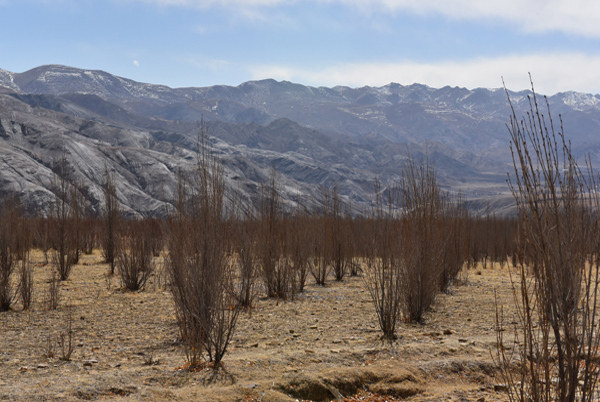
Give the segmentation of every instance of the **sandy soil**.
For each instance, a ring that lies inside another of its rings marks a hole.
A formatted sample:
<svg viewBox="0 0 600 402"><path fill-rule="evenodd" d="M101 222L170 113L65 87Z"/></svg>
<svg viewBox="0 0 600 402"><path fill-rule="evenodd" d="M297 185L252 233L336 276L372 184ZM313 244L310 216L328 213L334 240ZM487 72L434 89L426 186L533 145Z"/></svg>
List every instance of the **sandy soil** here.
<svg viewBox="0 0 600 402"><path fill-rule="evenodd" d="M184 351L178 341L178 330L170 293L162 287L158 276L153 278L146 290L134 293L121 290L117 277L108 278L100 253L82 257L67 281L61 283L61 301L57 310L47 311L44 307L50 267L41 265L41 253L34 253L36 285L33 308L23 312L18 302L12 311L0 313L0 400L32 401L36 400L245 401L330 400L360 394L351 400L375 400L377 395L386 395L376 400L440 401L505 401L506 393L494 391L499 382L491 354L495 345L495 293L509 320L512 303L511 287L507 268L475 269L469 275L467 283L452 288L448 294L440 294L423 325L399 323L399 339L392 344L381 342L372 302L361 278L347 278L342 283L331 280L324 288L310 283L305 293L291 302L257 298L254 310L241 314L233 342L225 359L225 368L217 372L209 369L192 372L180 369L185 365ZM58 337L68 331L69 316L72 324L74 349L70 361L62 361Z"/></svg>

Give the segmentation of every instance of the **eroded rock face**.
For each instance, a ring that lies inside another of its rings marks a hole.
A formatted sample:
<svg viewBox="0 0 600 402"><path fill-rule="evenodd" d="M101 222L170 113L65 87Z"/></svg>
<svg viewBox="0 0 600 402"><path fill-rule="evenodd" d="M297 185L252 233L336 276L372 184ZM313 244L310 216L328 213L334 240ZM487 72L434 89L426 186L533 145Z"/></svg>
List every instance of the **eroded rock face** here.
<svg viewBox="0 0 600 402"><path fill-rule="evenodd" d="M32 107L12 96L0 95L0 191L4 194L18 194L31 211L47 213L54 198L52 191L53 163L63 155L67 158L71 173L71 181L78 184L85 193L93 210L98 212L102 202L102 185L106 168L115 174L119 199L126 214L158 216L166 214L175 195L179 174L190 175L196 170L195 132L183 132L147 131L126 126L117 128L111 121L83 119L37 106ZM240 143L233 145L214 137L212 147L222 161L231 190L249 202L258 198L261 183L266 182L271 166L281 166L283 172L278 179L284 199L291 203L301 201L310 205L318 196L317 185L326 183L329 176L335 177L336 171L328 169L327 164L297 154L264 150L258 147L248 147ZM306 171L319 171L323 173L302 182L296 179L294 175L307 179Z"/></svg>

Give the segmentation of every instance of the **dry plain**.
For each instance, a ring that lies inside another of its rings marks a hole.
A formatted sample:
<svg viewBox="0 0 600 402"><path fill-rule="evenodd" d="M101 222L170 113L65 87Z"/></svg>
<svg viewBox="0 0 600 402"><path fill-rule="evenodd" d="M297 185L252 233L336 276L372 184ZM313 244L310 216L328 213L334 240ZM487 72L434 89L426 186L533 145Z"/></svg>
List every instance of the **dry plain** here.
<svg viewBox="0 0 600 402"><path fill-rule="evenodd" d="M381 342L373 305L362 278L345 278L343 282L329 281L324 288L310 281L305 293L287 301L257 297L254 308L241 314L222 369L187 370L171 297L160 274L154 276L143 292L122 291L117 277L110 277L98 251L91 255L84 255L68 280L60 284L61 296L58 310L46 311L45 304L50 267L42 264L42 255L38 251L32 254L35 271L35 290L32 310L23 312L18 302L10 312L0 313L0 400L16 401L91 400L172 401L285 401L305 400L392 401L502 401L507 399L505 392L497 391L500 380L492 358L496 341L494 294L505 309L505 316L510 323L513 302L508 268L470 269L466 281L439 295L423 324L399 323L398 340L392 343ZM73 351L70 361L61 361L60 334L67 333L71 321Z"/></svg>

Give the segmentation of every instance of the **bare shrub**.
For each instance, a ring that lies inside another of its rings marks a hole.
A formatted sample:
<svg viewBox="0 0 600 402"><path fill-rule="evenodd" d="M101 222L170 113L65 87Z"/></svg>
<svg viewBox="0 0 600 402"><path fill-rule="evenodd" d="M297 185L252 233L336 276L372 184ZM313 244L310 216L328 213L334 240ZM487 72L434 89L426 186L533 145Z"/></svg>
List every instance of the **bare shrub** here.
<svg viewBox="0 0 600 402"><path fill-rule="evenodd" d="M315 239L314 244L314 252L312 257L310 260L310 272L314 279L316 284L321 286L325 286L327 278L329 274L330 270L330 264L324 249L323 243L322 243Z"/></svg>
<svg viewBox="0 0 600 402"><path fill-rule="evenodd" d="M266 291L268 297L278 297L286 300L292 293L292 273L287 260L284 255L285 241L285 230L282 219L282 209L276 179L277 175L275 169L273 168L270 175L268 184L262 186L260 208L259 224L260 226L259 241L257 251L258 258Z"/></svg>
<svg viewBox="0 0 600 402"><path fill-rule="evenodd" d="M102 212L102 224L101 240L102 254L107 264L109 264L109 274L114 276L115 268L115 262L119 247L118 241L120 222L121 220L114 175L109 170L105 164L105 181L103 186L104 204Z"/></svg>
<svg viewBox="0 0 600 402"><path fill-rule="evenodd" d="M66 330L59 333L55 338L49 334L45 338L45 342L43 347L44 351L43 356L49 359L57 357L57 345L60 352L59 359L63 361L70 361L75 347L73 342L72 313L69 311L66 317Z"/></svg>
<svg viewBox="0 0 600 402"><path fill-rule="evenodd" d="M60 349L61 354L59 358L64 361L71 361L71 356L74 350L73 336L72 321L72 315L69 310L67 317L67 326L66 331L61 331L58 336L57 339L58 346Z"/></svg>
<svg viewBox="0 0 600 402"><path fill-rule="evenodd" d="M466 282L468 275L468 270L464 268L469 256L468 245L468 226L469 222L467 209L465 207L460 194L455 199L448 197L444 199L443 212L442 218L443 222L442 234L443 242L442 269L440 275L440 291L445 292L448 288L463 271L462 282Z"/></svg>
<svg viewBox="0 0 600 402"><path fill-rule="evenodd" d="M343 204L340 198L338 185L336 184L330 192L329 202L327 204L327 230L329 245L329 250L331 253L332 270L337 281L342 281L347 273L349 264L351 259L348 240L347 242L347 232L345 229L345 220L343 216Z"/></svg>
<svg viewBox="0 0 600 402"><path fill-rule="evenodd" d="M68 279L72 266L77 258L77 243L74 237L75 233L73 230L73 210L71 204L71 198L73 194L72 186L69 180L70 171L65 153L54 164L53 189L55 196L55 202L52 208L51 214L52 224L52 245L53 249L52 258L52 262L55 266L58 272L60 281Z"/></svg>
<svg viewBox="0 0 600 402"><path fill-rule="evenodd" d="M401 194L402 206L404 208L401 239L403 260L403 314L406 319L415 322L421 322L423 315L435 300L440 288L440 277L443 270L443 255L446 239L444 231L443 206L441 193L436 181L435 167L424 160L417 164L412 158L408 158L405 164L401 184L402 190Z"/></svg>
<svg viewBox="0 0 600 402"><path fill-rule="evenodd" d="M16 295L16 290L12 279L12 275L16 265L16 257L14 253L14 249L10 216L10 212L4 204L0 211L0 311L5 311L9 310Z"/></svg>
<svg viewBox="0 0 600 402"><path fill-rule="evenodd" d="M305 214L297 210L287 226L289 228L286 234L287 239L288 253L292 265L293 273L292 294L302 293L305 287L309 272L310 244L308 240L310 236L310 231L311 219Z"/></svg>
<svg viewBox="0 0 600 402"><path fill-rule="evenodd" d="M312 254L310 261L310 272L314 279L317 285L324 286L329 275L331 267L331 254L327 234L327 220L325 216L316 216L313 220L311 240Z"/></svg>
<svg viewBox="0 0 600 402"><path fill-rule="evenodd" d="M47 310L53 310L57 309L60 297L60 293L59 280L60 278L56 268L52 266L50 277L48 283L47 295L46 300L46 306Z"/></svg>
<svg viewBox="0 0 600 402"><path fill-rule="evenodd" d="M49 262L49 258L48 253L51 247L51 220L45 217L35 218L33 225L33 234L32 243L33 247L37 248L43 252L44 258L44 265L47 265Z"/></svg>
<svg viewBox="0 0 600 402"><path fill-rule="evenodd" d="M33 267L28 256L21 260L19 275L19 293L21 301L23 305L23 309L27 310L30 308L33 296L34 283L33 278Z"/></svg>
<svg viewBox="0 0 600 402"><path fill-rule="evenodd" d="M152 256L156 257L160 256L163 250L165 245L164 240L164 236L162 228L162 224L159 220L155 219L147 219L149 218L143 220L143 226L142 230L147 234L146 238L149 243L150 248Z"/></svg>
<svg viewBox="0 0 600 402"><path fill-rule="evenodd" d="M235 269L227 255L229 241L225 221L226 214L224 201L225 185L222 166L209 149L209 140L205 124L202 122L199 136L198 169L189 186L181 179L177 200L175 202L177 209L169 219L168 256L168 266L171 282L171 288L181 335L184 342L189 363L195 365L204 356L215 366L219 366L233 335L240 309L238 307L238 295L235 289Z"/></svg>
<svg viewBox="0 0 600 402"><path fill-rule="evenodd" d="M128 236L120 240L120 246L117 253L116 260L116 269L121 281L122 286L129 290L134 291L142 289L154 271L155 267L152 255L152 244L150 238L151 234L143 230L145 227L138 222L131 222Z"/></svg>
<svg viewBox="0 0 600 402"><path fill-rule="evenodd" d="M598 259L590 257L598 252L597 234L599 229L597 211L600 206L597 181L589 164L583 173L571 152L570 146L565 140L561 121L560 131L556 134L547 101L547 116L539 108L534 91L526 117L519 121L513 107L509 128L514 165L514 176L509 176L509 183L523 221L518 267L513 285L518 318L515 328L515 354L511 355L504 350L500 313L498 327L498 352L496 358L503 376L509 387L509 400L514 401L591 401L597 399L597 384L600 368L597 363L599 358L600 334L597 330L597 309L600 266Z"/></svg>
<svg viewBox="0 0 600 402"><path fill-rule="evenodd" d="M237 240L235 243L239 275L239 306L248 308L251 307L256 293L255 286L255 282L257 270L257 262L255 258L256 246L256 241L255 237L256 233L256 221L249 217L246 221L238 222L236 229L236 233L238 233Z"/></svg>
<svg viewBox="0 0 600 402"><path fill-rule="evenodd" d="M382 338L389 340L396 339L395 331L397 322L401 313L403 297L403 262L398 245L401 226L401 221L390 214L386 214L383 207L380 183L376 180L375 187L376 201L368 227L369 231L365 234L365 238L369 239L365 251L365 260L364 281L374 304L379 326L383 333Z"/></svg>
<svg viewBox="0 0 600 402"><path fill-rule="evenodd" d="M82 221L80 228L80 244L82 252L87 255L91 255L93 251L97 246L98 228L98 219L94 218L90 216L86 216Z"/></svg>

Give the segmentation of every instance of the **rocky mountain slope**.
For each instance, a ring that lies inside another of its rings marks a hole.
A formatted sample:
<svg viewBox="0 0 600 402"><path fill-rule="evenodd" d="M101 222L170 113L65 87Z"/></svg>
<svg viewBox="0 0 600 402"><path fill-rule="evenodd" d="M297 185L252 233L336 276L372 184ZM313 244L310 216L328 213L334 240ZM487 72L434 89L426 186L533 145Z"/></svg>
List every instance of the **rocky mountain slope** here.
<svg viewBox="0 0 600 402"><path fill-rule="evenodd" d="M318 88L271 80L248 82L235 87L177 88L135 82L100 71L84 70L61 66L42 66L20 74L0 70L0 194L18 193L35 209L47 210L52 200L52 162L65 153L73 172L73 178L85 188L93 208L99 209L104 166L118 175L119 198L125 210L130 214L163 215L173 199L179 171L193 172L199 119L207 120L215 151L223 161L231 188L246 200L256 200L272 166L276 167L282 195L290 207L299 202L305 205L319 204L321 186L330 187L337 183L343 196L358 211L367 209L372 197L373 182L378 176L386 187L397 180L407 154L419 158L426 154L436 164L440 184L446 189L463 192L470 199L490 198L492 205L504 205L497 197L507 197L506 174L511 169L506 124L510 111L504 90L449 88L436 89L417 84L406 86L391 84L378 88ZM555 118L560 113L576 154L591 152L594 160L600 155L600 96L569 92L548 97ZM528 106L526 92L509 94L519 114Z"/></svg>

